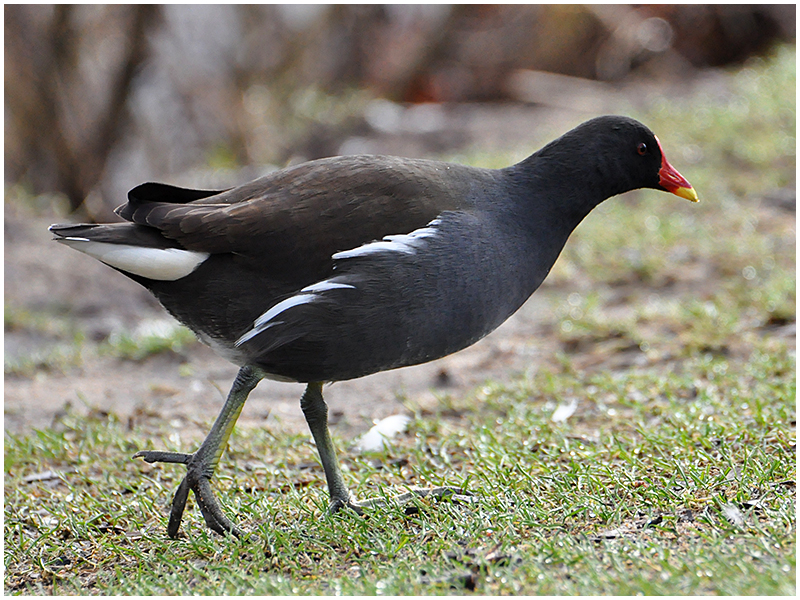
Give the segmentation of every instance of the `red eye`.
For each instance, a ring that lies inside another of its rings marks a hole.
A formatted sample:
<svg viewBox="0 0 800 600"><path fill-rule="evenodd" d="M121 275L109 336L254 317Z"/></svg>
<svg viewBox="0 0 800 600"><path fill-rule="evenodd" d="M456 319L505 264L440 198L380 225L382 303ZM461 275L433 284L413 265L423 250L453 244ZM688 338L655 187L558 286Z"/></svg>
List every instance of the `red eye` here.
<svg viewBox="0 0 800 600"><path fill-rule="evenodd" d="M647 154L648 153L648 149L646 144L644 143L639 143L637 147L637 151L639 155L643 156Z"/></svg>

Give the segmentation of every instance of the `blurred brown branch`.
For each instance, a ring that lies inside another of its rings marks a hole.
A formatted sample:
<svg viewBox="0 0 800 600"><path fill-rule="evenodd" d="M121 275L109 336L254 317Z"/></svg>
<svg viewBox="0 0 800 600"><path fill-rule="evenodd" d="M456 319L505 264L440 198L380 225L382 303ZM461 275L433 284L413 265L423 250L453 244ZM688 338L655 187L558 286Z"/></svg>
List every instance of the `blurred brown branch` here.
<svg viewBox="0 0 800 600"><path fill-rule="evenodd" d="M59 4L53 7L49 25L35 27L45 15L32 15L30 6L5 6L6 69L4 87L10 115L6 122L14 132L15 148L6 146L6 168L16 180L26 174L36 185L37 191L51 189L63 191L73 210L80 207L99 179L111 150L124 131L125 108L135 74L147 57L146 34L157 23L158 7L151 5L135 5L98 23L103 36L113 28L123 30L124 47L109 69L107 84L99 98L89 98L92 91L81 72L80 49L83 33L74 26L76 6Z"/></svg>

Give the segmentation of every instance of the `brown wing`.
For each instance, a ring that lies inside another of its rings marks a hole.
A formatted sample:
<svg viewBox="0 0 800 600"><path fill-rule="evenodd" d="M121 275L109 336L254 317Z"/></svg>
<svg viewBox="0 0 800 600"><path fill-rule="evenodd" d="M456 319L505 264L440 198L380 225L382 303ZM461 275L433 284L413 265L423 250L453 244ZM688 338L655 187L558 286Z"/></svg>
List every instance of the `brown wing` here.
<svg viewBox="0 0 800 600"><path fill-rule="evenodd" d="M467 184L457 173L469 168L430 161L374 156L352 156L318 160L275 172L248 184L223 192L210 192L183 190L169 186L133 189L128 203L117 210L122 217L138 224L152 226L187 249L215 253L230 252L247 256L263 256L275 260L301 250L305 260L329 261L331 255L389 235L407 233L424 226L443 211L463 209L469 204Z"/></svg>

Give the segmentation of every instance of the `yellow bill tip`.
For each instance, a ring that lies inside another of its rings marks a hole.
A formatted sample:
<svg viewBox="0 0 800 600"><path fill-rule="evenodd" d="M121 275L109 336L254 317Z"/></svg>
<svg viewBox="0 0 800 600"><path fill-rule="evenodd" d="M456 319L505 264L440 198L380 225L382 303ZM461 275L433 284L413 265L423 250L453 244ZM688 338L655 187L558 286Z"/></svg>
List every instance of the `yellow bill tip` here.
<svg viewBox="0 0 800 600"><path fill-rule="evenodd" d="M692 202L700 202L697 194L693 187L679 187L671 192L678 196L688 200Z"/></svg>

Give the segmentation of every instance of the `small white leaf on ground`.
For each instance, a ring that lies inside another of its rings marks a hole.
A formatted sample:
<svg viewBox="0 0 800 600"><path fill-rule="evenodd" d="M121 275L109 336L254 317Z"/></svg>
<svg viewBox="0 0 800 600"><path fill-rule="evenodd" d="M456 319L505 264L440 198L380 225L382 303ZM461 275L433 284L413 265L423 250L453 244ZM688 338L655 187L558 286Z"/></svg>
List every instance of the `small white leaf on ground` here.
<svg viewBox="0 0 800 600"><path fill-rule="evenodd" d="M726 519L731 523L739 527L743 527L745 523L743 515L739 508L732 504L727 504L722 507L722 512Z"/></svg>
<svg viewBox="0 0 800 600"><path fill-rule="evenodd" d="M561 404L556 408L551 417L552 422L565 422L568 418L574 414L577 408L578 404L577 400L573 398L568 404Z"/></svg>
<svg viewBox="0 0 800 600"><path fill-rule="evenodd" d="M389 445L390 440L398 434L406 430L408 423L412 420L408 415L399 415L390 416L380 420L365 434L357 441L356 448L361 452L369 452L378 451Z"/></svg>
<svg viewBox="0 0 800 600"><path fill-rule="evenodd" d="M28 483L42 481L48 481L59 480L65 475L72 473L77 472L77 469L71 468L63 470L49 470L29 475L23 478L24 483Z"/></svg>

